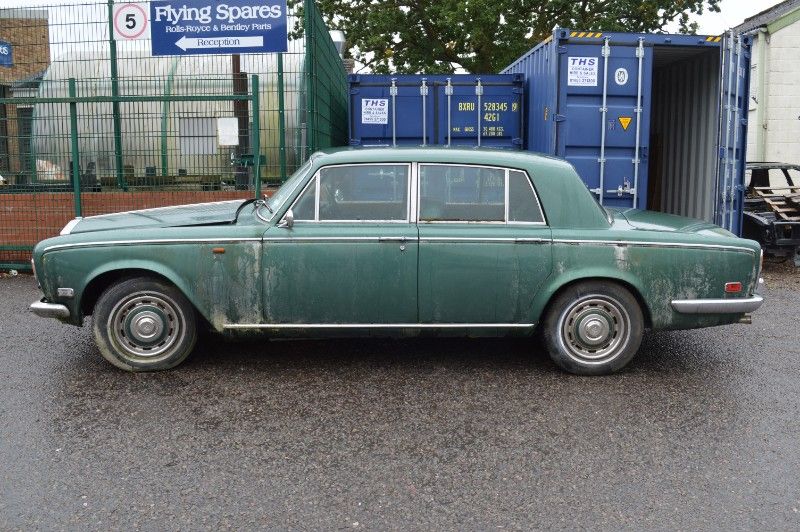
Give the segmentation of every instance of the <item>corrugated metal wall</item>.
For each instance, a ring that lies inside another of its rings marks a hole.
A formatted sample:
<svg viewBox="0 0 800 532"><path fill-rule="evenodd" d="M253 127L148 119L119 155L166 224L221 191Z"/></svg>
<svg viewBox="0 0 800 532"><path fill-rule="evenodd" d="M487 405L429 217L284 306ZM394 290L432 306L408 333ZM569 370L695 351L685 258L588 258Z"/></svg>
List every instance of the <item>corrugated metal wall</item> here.
<svg viewBox="0 0 800 532"><path fill-rule="evenodd" d="M717 140L719 103L719 54L717 50L709 50L692 57L671 62L670 58L658 55L667 53L666 49L656 49L652 96L652 105L650 149L650 178L651 188L648 195L648 208L709 221L713 221L715 201L716 173L718 162Z"/></svg>

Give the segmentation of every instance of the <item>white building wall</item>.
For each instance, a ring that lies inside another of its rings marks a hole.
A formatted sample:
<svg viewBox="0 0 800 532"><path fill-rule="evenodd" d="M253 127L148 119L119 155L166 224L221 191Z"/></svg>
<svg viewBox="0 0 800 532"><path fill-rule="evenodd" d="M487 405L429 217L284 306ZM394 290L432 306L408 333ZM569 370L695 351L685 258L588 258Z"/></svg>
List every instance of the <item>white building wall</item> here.
<svg viewBox="0 0 800 532"><path fill-rule="evenodd" d="M767 55L769 68L767 74L765 87L768 95L768 103L766 111L766 119L767 123L765 153L767 160L791 163L800 163L800 22L796 22L769 35L769 46Z"/></svg>

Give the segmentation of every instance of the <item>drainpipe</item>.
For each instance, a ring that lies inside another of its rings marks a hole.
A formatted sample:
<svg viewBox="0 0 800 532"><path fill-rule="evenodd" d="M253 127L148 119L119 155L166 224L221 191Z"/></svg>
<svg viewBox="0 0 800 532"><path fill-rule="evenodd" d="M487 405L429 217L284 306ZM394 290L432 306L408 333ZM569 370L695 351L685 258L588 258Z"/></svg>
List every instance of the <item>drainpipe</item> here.
<svg viewBox="0 0 800 532"><path fill-rule="evenodd" d="M767 91L766 80L768 76L769 67L767 53L769 34L767 28L759 28L758 33L758 67L759 72L757 93L758 97L756 120L756 160L761 161L766 160L766 143L768 132L768 104L769 96Z"/></svg>

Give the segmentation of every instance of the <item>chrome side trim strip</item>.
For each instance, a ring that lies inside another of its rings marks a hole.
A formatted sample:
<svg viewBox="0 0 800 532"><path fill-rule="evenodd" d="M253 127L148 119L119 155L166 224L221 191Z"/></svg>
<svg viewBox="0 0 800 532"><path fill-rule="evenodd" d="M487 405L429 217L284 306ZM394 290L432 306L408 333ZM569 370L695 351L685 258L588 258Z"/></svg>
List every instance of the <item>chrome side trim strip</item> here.
<svg viewBox="0 0 800 532"><path fill-rule="evenodd" d="M82 221L84 217L76 217L67 223L60 233L60 236L69 235L76 225Z"/></svg>
<svg viewBox="0 0 800 532"><path fill-rule="evenodd" d="M536 324L530 323L418 323L358 323L336 324L304 323L297 324L289 323L274 323L272 324L225 324L222 328L231 330L240 329L410 329L429 329L444 328L448 329L471 328L532 328Z"/></svg>
<svg viewBox="0 0 800 532"><path fill-rule="evenodd" d="M209 238L207 239L162 239L111 241L87 242L64 244L58 244L49 246L43 250L45 252L62 249L90 247L124 246L139 245L183 244L210 243L227 243L250 242L261 242L261 238Z"/></svg>
<svg viewBox="0 0 800 532"><path fill-rule="evenodd" d="M419 242L433 242L456 243L487 242L514 243L550 243L550 240L545 238L525 238L503 237L421 237Z"/></svg>
<svg viewBox="0 0 800 532"><path fill-rule="evenodd" d="M70 312L66 305L50 303L42 300L32 303L29 308L29 311L38 316L46 318L67 319L70 317Z"/></svg>
<svg viewBox="0 0 800 532"><path fill-rule="evenodd" d="M672 308L677 312L685 314L710 314L733 313L748 313L757 310L763 303L763 296L755 295L749 298L729 299L701 299L673 300L671 303Z"/></svg>
<svg viewBox="0 0 800 532"><path fill-rule="evenodd" d="M263 242L281 242L285 243L300 242L379 242L390 241L415 242L419 241L417 237L397 236L356 236L348 237L326 236L306 236L294 237L289 236L285 237L264 237Z"/></svg>
<svg viewBox="0 0 800 532"><path fill-rule="evenodd" d="M577 245L584 244L610 246L629 246L652 247L675 248L691 248L708 249L731 250L748 252L755 255L755 251L746 247L731 245L690 243L668 242L638 241L606 240L561 239L553 239L553 243L559 243Z"/></svg>

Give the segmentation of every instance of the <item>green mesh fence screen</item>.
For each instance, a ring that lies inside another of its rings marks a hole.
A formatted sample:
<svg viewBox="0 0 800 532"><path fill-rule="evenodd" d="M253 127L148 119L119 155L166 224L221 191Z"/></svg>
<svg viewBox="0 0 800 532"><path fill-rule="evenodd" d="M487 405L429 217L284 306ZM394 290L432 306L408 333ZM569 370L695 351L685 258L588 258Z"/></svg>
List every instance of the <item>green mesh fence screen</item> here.
<svg viewBox="0 0 800 532"><path fill-rule="evenodd" d="M301 28L288 42L288 53L151 57L149 40L115 41L108 25L114 2L69 2L25 8L0 8L0 39L12 44L12 65L0 68L0 268L25 268L34 243L57 233L73 217L177 204L250 197L267 187L281 182L317 150L347 143L347 81L342 61L313 1L306 1L296 17L290 9L289 27ZM221 120L236 128L237 146L219 145L217 132Z"/></svg>

